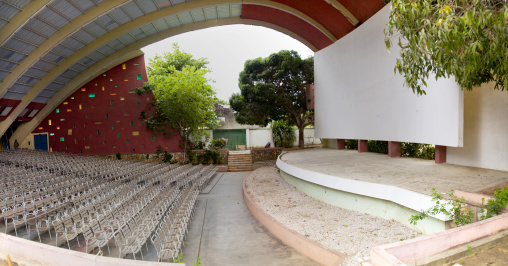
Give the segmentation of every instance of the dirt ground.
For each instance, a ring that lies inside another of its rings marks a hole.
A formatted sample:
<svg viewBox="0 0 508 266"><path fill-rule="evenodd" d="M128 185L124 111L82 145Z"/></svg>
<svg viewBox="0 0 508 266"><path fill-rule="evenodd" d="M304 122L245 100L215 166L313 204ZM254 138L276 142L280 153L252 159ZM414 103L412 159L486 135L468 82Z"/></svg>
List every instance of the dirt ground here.
<svg viewBox="0 0 508 266"><path fill-rule="evenodd" d="M498 244L484 250L477 251L473 248L469 255L451 263L447 266L475 266L479 265L500 266L504 266L508 264L508 241L503 241Z"/></svg>

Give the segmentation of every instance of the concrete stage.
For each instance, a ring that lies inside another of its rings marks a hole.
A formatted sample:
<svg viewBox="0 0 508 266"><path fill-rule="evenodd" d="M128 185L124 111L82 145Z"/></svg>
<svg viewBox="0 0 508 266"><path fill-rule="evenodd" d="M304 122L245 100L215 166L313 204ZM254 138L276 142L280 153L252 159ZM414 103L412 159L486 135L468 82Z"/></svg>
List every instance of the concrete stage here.
<svg viewBox="0 0 508 266"><path fill-rule="evenodd" d="M284 179L308 195L334 205L388 219L394 219L426 234L440 232L450 227L449 218L438 214L434 219L424 220L417 226L410 225L408 221L410 216L428 208L434 205L430 196L432 187L442 194L448 194L454 190L459 190L471 192L480 192L498 185L508 182L508 172L445 164L435 164L433 160L427 160L401 157L397 158L390 158L386 155L374 153L360 153L355 150L339 150L324 148L316 148L289 152L281 155L277 161L278 166Z"/></svg>

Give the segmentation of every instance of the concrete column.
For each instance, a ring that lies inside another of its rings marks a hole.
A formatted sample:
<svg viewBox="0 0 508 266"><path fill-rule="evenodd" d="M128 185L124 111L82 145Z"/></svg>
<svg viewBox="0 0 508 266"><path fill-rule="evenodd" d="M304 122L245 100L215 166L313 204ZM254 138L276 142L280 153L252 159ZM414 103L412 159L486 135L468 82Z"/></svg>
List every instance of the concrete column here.
<svg viewBox="0 0 508 266"><path fill-rule="evenodd" d="M395 157L399 157L401 156L400 147L400 142L390 141L388 143L388 156L391 158Z"/></svg>
<svg viewBox="0 0 508 266"><path fill-rule="evenodd" d="M337 148L338 150L342 150L345 149L345 139L337 139Z"/></svg>
<svg viewBox="0 0 508 266"><path fill-rule="evenodd" d="M358 152L368 152L368 140L358 140Z"/></svg>
<svg viewBox="0 0 508 266"><path fill-rule="evenodd" d="M435 163L437 164L446 163L446 146L435 145Z"/></svg>

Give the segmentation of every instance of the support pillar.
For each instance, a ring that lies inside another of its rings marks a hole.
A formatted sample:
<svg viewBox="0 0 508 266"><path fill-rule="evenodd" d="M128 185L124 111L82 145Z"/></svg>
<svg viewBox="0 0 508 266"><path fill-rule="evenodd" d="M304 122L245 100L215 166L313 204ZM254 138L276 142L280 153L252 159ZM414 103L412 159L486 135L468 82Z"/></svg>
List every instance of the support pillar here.
<svg viewBox="0 0 508 266"><path fill-rule="evenodd" d="M435 145L435 163L437 164L446 163L446 146Z"/></svg>
<svg viewBox="0 0 508 266"><path fill-rule="evenodd" d="M337 139L337 148L338 150L342 150L345 149L345 139Z"/></svg>
<svg viewBox="0 0 508 266"><path fill-rule="evenodd" d="M368 140L358 140L358 152L368 152Z"/></svg>
<svg viewBox="0 0 508 266"><path fill-rule="evenodd" d="M395 157L399 157L401 156L400 147L400 142L390 141L388 141L388 156L391 158Z"/></svg>

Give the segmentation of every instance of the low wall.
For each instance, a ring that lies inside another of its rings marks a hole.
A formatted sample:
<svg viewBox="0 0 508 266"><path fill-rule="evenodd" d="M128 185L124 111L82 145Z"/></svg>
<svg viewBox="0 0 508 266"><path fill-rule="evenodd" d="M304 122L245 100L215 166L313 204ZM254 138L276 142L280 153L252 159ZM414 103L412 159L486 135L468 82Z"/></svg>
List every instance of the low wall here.
<svg viewBox="0 0 508 266"><path fill-rule="evenodd" d="M260 208L254 204L245 191L245 180L243 186L243 196L245 204L251 213L268 231L287 245L295 249L306 256L319 263L325 265L340 265L346 256L346 255L328 250L318 243L309 239L286 227L267 214Z"/></svg>
<svg viewBox="0 0 508 266"><path fill-rule="evenodd" d="M451 228L451 222L449 218L441 214L419 221L417 225L410 224L408 220L410 216L420 213L420 210L425 209L425 210L434 205L430 196L425 195L397 187L360 181L328 175L299 168L293 165L290 165L281 160L282 154L277 161L277 165L281 171L281 176L289 183L307 195L332 205L351 210L369 214L378 217L386 219L392 219L424 234L430 234L444 231L445 230Z"/></svg>
<svg viewBox="0 0 508 266"><path fill-rule="evenodd" d="M143 160L149 162L157 162L162 163L162 153L158 159L157 154L153 153L142 153L140 154L121 154L121 158L129 160ZM219 149L221 156L222 160L222 164L228 164L228 155L229 149ZM183 161L184 153L182 152L169 152L173 157L172 159L180 162ZM108 158L112 158L116 159L115 153L110 155L98 155L99 157ZM194 154L194 159L196 154L204 153L204 150L191 150Z"/></svg>
<svg viewBox="0 0 508 266"><path fill-rule="evenodd" d="M81 252L66 249L40 243L0 233L0 255L4 260L8 254L11 260L19 265L50 265L54 266L83 265L107 266L136 265L146 265L150 266L163 265L184 265L186 264L164 263L138 260L122 259L92 255Z"/></svg>
<svg viewBox="0 0 508 266"><path fill-rule="evenodd" d="M254 162L270 160L276 160L283 150L283 148L277 147L275 148L253 148L251 149L252 161Z"/></svg>
<svg viewBox="0 0 508 266"><path fill-rule="evenodd" d="M496 233L502 230L508 229L508 214L504 214L486 220L445 231L440 233L429 235L376 247L372 248L370 252L371 262L374 266L389 265L408 265L406 264L450 249Z"/></svg>

